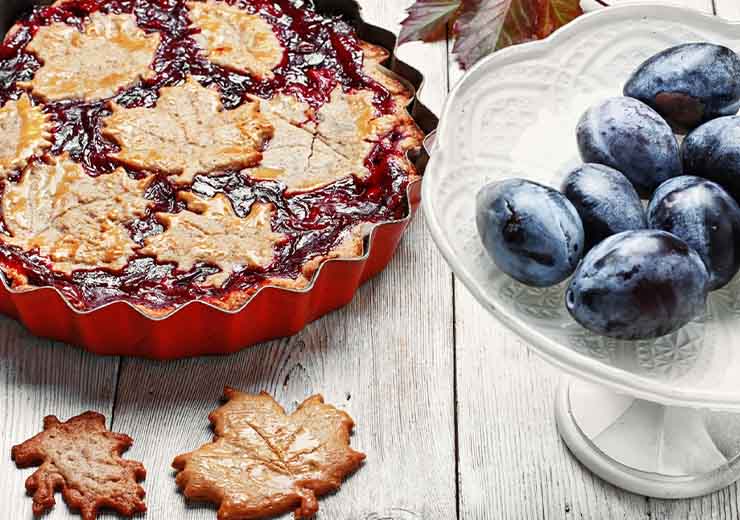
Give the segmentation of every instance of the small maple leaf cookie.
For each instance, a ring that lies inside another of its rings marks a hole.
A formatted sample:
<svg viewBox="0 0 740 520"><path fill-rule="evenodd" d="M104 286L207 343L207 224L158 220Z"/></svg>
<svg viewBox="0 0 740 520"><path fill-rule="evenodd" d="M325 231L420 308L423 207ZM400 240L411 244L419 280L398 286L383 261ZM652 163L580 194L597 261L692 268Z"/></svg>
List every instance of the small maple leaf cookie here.
<svg viewBox="0 0 740 520"><path fill-rule="evenodd" d="M189 271L198 263L206 263L218 266L222 271L208 277L208 284L221 285L236 271L246 267L267 267L273 262L275 245L286 240L286 236L272 231L273 205L255 202L246 218L241 218L235 213L229 199L221 193L210 199L201 198L189 192L182 192L179 197L186 202L190 211L183 211L179 213L157 213L157 217L166 227L165 232L147 238L141 253L154 256L160 261L177 263L180 270Z"/></svg>
<svg viewBox="0 0 740 520"><path fill-rule="evenodd" d="M229 5L225 2L209 0L188 2L190 17L195 27L202 31L194 36L197 43L204 48L209 59L219 65L241 71L248 72L260 79L273 77L272 70L282 63L285 52L271 25L258 15L249 13L243 9Z"/></svg>
<svg viewBox="0 0 740 520"><path fill-rule="evenodd" d="M193 452L178 456L172 466L178 471L177 482L188 499L213 502L219 505L218 520L250 520L270 517L294 510L296 518L309 518L318 511L317 497L339 489L343 479L362 465L365 455L349 448L349 437L354 424L349 415L324 402L321 396L309 397L290 416L269 394L249 395L227 387L225 393L228 402L208 416L215 430L215 440Z"/></svg>
<svg viewBox="0 0 740 520"><path fill-rule="evenodd" d="M41 107L33 105L28 95L24 94L17 100L8 101L0 110L0 176L4 176L10 170L25 167L30 158L51 146L51 126L50 117L44 113Z"/></svg>
<svg viewBox="0 0 740 520"><path fill-rule="evenodd" d="M39 516L55 505L54 492L60 489L69 507L80 511L83 520L95 520L100 508L110 508L127 517L147 510L143 499L145 492L138 482L146 478L146 470L140 462L125 460L120 456L134 443L129 436L108 431L105 425L105 417L95 412L88 412L61 423L54 415L44 418L44 431L19 445L12 447L12 457L19 468L41 466L26 480L26 488L33 497L33 513Z"/></svg>
<svg viewBox="0 0 740 520"><path fill-rule="evenodd" d="M247 102L232 111L224 109L217 90L202 86L190 76L184 84L162 88L155 107L151 108L141 107L131 109L112 103L113 114L104 120L103 133L121 145L121 151L113 155L116 159L135 168L161 172L174 177L181 183L190 183L196 174L231 168L246 168L256 165L261 159L261 151L273 134L273 128L260 112L259 103Z"/></svg>
<svg viewBox="0 0 740 520"><path fill-rule="evenodd" d="M90 15L82 33L74 26L61 22L41 27L26 48L30 52L36 53L43 63L31 81L18 84L32 88L35 94L47 100L55 101L63 99L84 99L89 101L113 96L121 89L131 86L141 79L155 75L151 65L160 42L159 33L147 34L137 26L136 17L131 14L114 15L97 12Z"/></svg>

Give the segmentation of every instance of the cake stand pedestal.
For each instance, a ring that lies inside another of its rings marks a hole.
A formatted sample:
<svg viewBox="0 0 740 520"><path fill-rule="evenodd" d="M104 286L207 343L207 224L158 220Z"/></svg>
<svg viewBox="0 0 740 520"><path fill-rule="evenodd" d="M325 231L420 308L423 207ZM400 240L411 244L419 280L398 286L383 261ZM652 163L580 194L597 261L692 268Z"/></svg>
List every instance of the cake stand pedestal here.
<svg viewBox="0 0 740 520"><path fill-rule="evenodd" d="M620 488L642 495L666 499L675 499L702 496L726 487L740 478L740 414L708 411L666 406L617 394L604 387L569 377L563 379L558 390L555 406L557 425L561 436L570 450L581 463L598 476Z"/></svg>

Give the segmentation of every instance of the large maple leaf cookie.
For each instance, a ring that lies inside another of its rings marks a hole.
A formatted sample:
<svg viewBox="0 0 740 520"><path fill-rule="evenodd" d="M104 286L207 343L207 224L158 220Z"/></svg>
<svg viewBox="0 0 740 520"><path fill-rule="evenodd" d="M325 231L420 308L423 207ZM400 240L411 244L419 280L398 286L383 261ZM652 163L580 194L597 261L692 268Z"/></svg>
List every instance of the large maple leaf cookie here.
<svg viewBox="0 0 740 520"><path fill-rule="evenodd" d="M112 102L113 114L104 120L103 133L117 142L122 150L112 156L133 168L162 172L175 178L180 183L190 183L196 174L231 168L246 168L258 164L262 157L261 151L275 130L261 114L259 104L255 102L248 102L233 110L224 109L217 89L203 87L191 77L186 82L178 86L162 88L156 106L152 108L140 107L131 110Z"/></svg>
<svg viewBox="0 0 740 520"><path fill-rule="evenodd" d="M146 470L140 462L121 459L121 455L134 443L128 435L107 431L104 416L94 412L88 412L61 423L54 415L44 418L44 431L19 445L12 447L12 458L20 468L40 466L26 481L26 488L33 496L33 513L39 516L55 505L54 492L61 489L64 499L71 508L79 510L83 520L95 520L100 508L110 508L127 517L147 510L143 500L145 492L138 482L145 478Z"/></svg>
<svg viewBox="0 0 740 520"><path fill-rule="evenodd" d="M318 511L317 497L339 489L343 479L360 466L365 456L349 448L349 439L354 423L347 414L325 403L320 395L307 399L290 415L266 393L250 395L228 388L224 391L228 402L209 416L215 431L214 441L191 453L178 456L172 464L178 472L177 482L189 499L218 503L218 520L250 520L264 518L295 510L295 518L309 518Z"/></svg>
<svg viewBox="0 0 740 520"><path fill-rule="evenodd" d="M56 22L40 28L26 49L37 54L43 63L31 81L20 85L32 88L36 95L47 100L76 99L95 100L112 96L122 89L132 85L141 79L155 75L151 65L160 42L159 34L147 34L137 26L135 15L129 14L104 14L97 12L91 14L82 33L74 26L61 22Z"/></svg>

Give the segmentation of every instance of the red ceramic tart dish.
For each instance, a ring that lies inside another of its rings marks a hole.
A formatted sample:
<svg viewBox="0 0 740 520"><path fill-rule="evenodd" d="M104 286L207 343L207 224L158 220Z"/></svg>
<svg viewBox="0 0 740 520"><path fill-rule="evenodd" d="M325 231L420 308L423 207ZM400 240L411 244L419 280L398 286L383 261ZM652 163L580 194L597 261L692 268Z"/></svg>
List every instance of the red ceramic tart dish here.
<svg viewBox="0 0 740 520"><path fill-rule="evenodd" d="M418 154L424 134L407 110L414 94L408 86L380 65L389 57L384 48L361 40L349 24L287 0L66 0L36 10L10 30L0 50L0 208L0 268L4 276L0 310L17 317L35 333L78 344L95 352L165 358L231 352L250 344L298 332L306 323L348 302L361 283L385 267L418 203L420 173L408 157Z"/></svg>

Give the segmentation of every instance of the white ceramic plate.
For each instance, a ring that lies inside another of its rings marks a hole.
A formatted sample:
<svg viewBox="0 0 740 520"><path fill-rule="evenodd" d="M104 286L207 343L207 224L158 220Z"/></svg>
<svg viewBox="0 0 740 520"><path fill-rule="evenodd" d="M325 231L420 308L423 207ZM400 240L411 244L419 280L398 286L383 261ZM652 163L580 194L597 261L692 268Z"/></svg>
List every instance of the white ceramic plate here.
<svg viewBox="0 0 740 520"><path fill-rule="evenodd" d="M633 396L671 405L740 410L740 278L710 297L707 314L674 334L654 341L625 342L596 336L573 321L564 305L564 285L545 290L521 285L500 272L483 251L475 226L475 196L485 183L519 176L556 187L568 168L580 162L574 133L577 121L590 104L609 96L621 95L623 84L635 67L654 53L683 42L704 41L719 43L740 51L740 25L678 7L631 5L605 9L583 16L543 41L507 48L483 60L465 75L446 103L423 188L423 204L435 241L459 278L488 310L528 341L537 352L565 370Z"/></svg>

